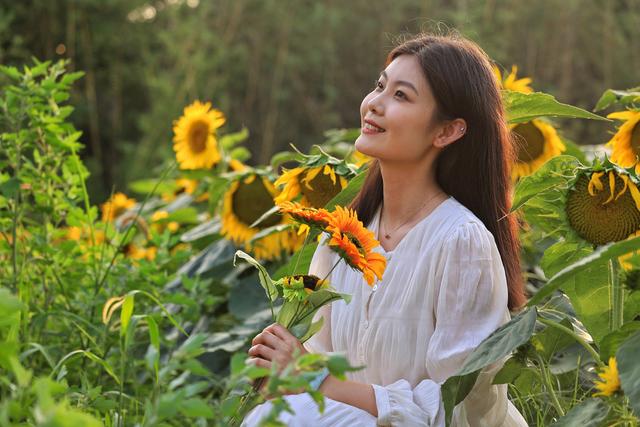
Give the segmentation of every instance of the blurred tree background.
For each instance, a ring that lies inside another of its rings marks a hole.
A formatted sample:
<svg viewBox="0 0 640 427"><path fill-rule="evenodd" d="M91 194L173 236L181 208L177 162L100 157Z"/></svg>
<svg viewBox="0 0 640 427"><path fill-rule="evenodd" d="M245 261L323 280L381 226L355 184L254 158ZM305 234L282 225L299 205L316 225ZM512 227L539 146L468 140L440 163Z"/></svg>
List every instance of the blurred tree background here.
<svg viewBox="0 0 640 427"><path fill-rule="evenodd" d="M519 75L534 78L533 88L554 94L558 100L591 110L604 89L638 86L637 72L640 68L640 3L636 0L546 0L534 3L526 0L480 1L458 0L312 0L36 0L26 1L0 0L0 64L20 65L35 57L42 60L69 58L73 69L86 71L72 96L76 111L72 117L77 128L83 130L84 157L92 173L89 190L95 204L107 198L113 188L124 189L129 181L151 175L164 160L172 156L172 121L179 117L184 106L196 99L210 102L226 114L228 129L248 128L254 164L265 164L273 153L287 148L291 141L303 150L323 140L323 132L329 128L358 127L359 104L382 68L385 55L401 34L454 28L477 43L504 68L519 65ZM596 144L608 141L611 124L575 119L562 124L564 136L580 144Z"/></svg>

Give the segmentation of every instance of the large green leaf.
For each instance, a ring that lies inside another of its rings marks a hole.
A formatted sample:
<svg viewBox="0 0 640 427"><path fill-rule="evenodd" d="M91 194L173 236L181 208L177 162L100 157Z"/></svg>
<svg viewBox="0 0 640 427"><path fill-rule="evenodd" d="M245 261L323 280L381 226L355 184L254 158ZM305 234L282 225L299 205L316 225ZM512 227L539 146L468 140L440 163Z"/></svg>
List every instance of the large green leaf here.
<svg viewBox="0 0 640 427"><path fill-rule="evenodd" d="M503 98L505 102L508 122L513 124L526 122L536 118L545 116L550 117L577 118L600 120L608 120L608 119L580 108L558 102L553 96L545 93L537 92L528 94L507 90L503 90Z"/></svg>
<svg viewBox="0 0 640 427"><path fill-rule="evenodd" d="M522 178L516 186L514 198L511 210L512 212L517 210L534 197L555 188L564 190L568 184L568 178L575 175L575 170L580 166L580 162L575 157L567 155L563 155L554 157L548 161L533 174Z"/></svg>
<svg viewBox="0 0 640 427"><path fill-rule="evenodd" d="M547 277L551 277L560 271L567 265L571 264L592 253L593 249L590 245L583 241L575 242L560 241L545 250L540 265Z"/></svg>
<svg viewBox="0 0 640 427"><path fill-rule="evenodd" d="M469 355L460 371L454 376L449 378L443 385L442 389L447 425L449 425L454 407L464 399L471 390L481 369L506 357L513 351L528 341L533 334L536 322L537 312L535 307L524 311L499 328L487 338Z"/></svg>
<svg viewBox="0 0 640 427"><path fill-rule="evenodd" d="M597 427L601 425L608 415L609 409L608 405L600 399L590 398L581 402L575 406L566 414L553 424L552 427Z"/></svg>
<svg viewBox="0 0 640 427"><path fill-rule="evenodd" d="M596 271L606 262L611 259L615 259L620 256L635 251L640 245L640 236L635 238L608 244L600 247L591 254L567 266L550 278L546 285L541 288L529 301L527 305L532 306L537 304L562 286L579 273L583 272Z"/></svg>
<svg viewBox="0 0 640 427"><path fill-rule="evenodd" d="M470 355L466 360L462 368L456 375L466 375L498 361L507 356L513 351L528 341L533 334L537 316L537 311L534 307L525 310L521 313L499 328L481 343Z"/></svg>
<svg viewBox="0 0 640 427"><path fill-rule="evenodd" d="M640 354L640 332L636 332L621 345L616 353L616 358L622 390L629 400L629 403L633 410L636 416L640 416L640 363L638 363L638 354Z"/></svg>
<svg viewBox="0 0 640 427"><path fill-rule="evenodd" d="M587 270L579 272L571 278L561 287L570 299L575 310L578 318L584 325L595 342L599 344L601 340L610 330L608 321L611 308L609 296L609 276L606 262L601 262L590 266Z"/></svg>

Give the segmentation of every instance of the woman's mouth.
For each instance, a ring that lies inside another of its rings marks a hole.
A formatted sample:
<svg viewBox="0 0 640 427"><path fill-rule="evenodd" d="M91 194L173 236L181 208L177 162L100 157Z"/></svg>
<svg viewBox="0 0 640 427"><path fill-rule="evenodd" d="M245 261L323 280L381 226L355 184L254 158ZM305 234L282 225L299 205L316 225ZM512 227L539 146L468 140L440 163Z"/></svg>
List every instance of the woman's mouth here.
<svg viewBox="0 0 640 427"><path fill-rule="evenodd" d="M373 134L385 132L385 129L381 128L369 121L365 121L362 127L362 132L366 134Z"/></svg>

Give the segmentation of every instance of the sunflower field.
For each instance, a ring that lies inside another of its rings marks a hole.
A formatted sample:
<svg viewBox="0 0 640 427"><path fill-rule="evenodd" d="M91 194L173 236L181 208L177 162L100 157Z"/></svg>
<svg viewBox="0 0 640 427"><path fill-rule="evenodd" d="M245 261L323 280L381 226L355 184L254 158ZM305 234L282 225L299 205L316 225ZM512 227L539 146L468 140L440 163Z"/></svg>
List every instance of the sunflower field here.
<svg viewBox="0 0 640 427"><path fill-rule="evenodd" d="M309 387L317 372L325 368L340 378L353 369L342 356L305 354L280 374L244 363L251 339L274 319L287 326L303 341L322 325L311 322L312 314L325 303L350 297L334 292L325 280L305 274L324 230L332 238L327 243L370 282L384 270L384 261L367 252L376 244L347 206L361 187L370 159L352 149L360 129L327 129L324 142L305 153L295 148L274 154L268 164L250 166L246 129L225 129L225 114L207 100L194 100L173 123L174 158L164 164L161 174L136 181L94 206L87 191L88 170L80 158L83 136L71 123L70 88L84 73L67 71L67 62L35 62L21 69L1 66L6 82L0 93L0 426L125 426L236 425L249 410L269 396L275 405L264 425L278 425L277 414L288 409L282 394L291 388L310 392L320 405L322 396ZM638 426L640 417L640 88L606 90L590 112L558 101L552 95L534 91L531 79L518 77L515 65L511 70L494 70L501 83L509 124L519 151L512 178L516 183L511 214L519 217L523 272L530 302L482 343L457 374L442 385L447 415L468 394L481 368L507 358L494 383L508 384L510 398L532 426ZM589 151L563 137L556 118L610 121L611 140L593 141ZM264 384L268 393L256 393L256 384ZM357 234L360 247L348 239Z"/></svg>

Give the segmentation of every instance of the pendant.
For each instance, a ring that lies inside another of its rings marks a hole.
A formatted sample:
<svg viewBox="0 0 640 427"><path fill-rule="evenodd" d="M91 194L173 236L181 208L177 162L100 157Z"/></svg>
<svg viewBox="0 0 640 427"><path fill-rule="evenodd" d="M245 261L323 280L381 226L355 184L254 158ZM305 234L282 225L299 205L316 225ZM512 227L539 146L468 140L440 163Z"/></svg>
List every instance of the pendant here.
<svg viewBox="0 0 640 427"><path fill-rule="evenodd" d="M388 239L390 239L390 235L389 234L385 234L385 238Z"/></svg>

